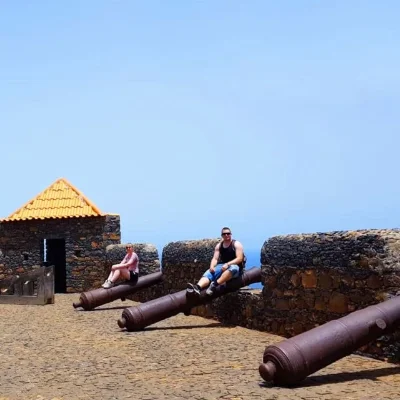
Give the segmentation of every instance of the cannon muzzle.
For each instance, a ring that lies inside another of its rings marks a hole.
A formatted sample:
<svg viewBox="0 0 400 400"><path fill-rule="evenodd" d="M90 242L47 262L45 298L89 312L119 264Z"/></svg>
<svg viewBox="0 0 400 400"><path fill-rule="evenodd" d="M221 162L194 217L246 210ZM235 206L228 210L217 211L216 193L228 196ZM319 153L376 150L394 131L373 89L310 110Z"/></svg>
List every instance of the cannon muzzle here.
<svg viewBox="0 0 400 400"><path fill-rule="evenodd" d="M263 379L268 382L269 381L273 381L275 377L277 370L276 366L273 362L269 361L268 361L265 363L260 364L259 368L259 372Z"/></svg>
<svg viewBox="0 0 400 400"><path fill-rule="evenodd" d="M75 309L83 306L83 302L81 301L77 301L79 302L73 302L73 306Z"/></svg>
<svg viewBox="0 0 400 400"><path fill-rule="evenodd" d="M271 346L266 347L263 357L263 362L259 367L259 372L264 381L271 381L278 385L287 386L299 383L309 375L350 354L363 346L385 334L389 333L400 326L400 297L395 297L382 303L359 310L339 319L328 322L320 326Z"/></svg>
<svg viewBox="0 0 400 400"><path fill-rule="evenodd" d="M244 272L240 277L230 280L224 285L219 286L216 291L212 296L208 296L205 289L202 291L199 297L193 296L188 296L185 290L143 303L135 307L130 307L125 309L122 314L122 318L118 322L119 328L125 328L129 331L139 331L150 325L183 312L185 315L189 315L192 308L210 302L216 298L237 290L250 284L260 282L261 280L261 269L255 267Z"/></svg>
<svg viewBox="0 0 400 400"><path fill-rule="evenodd" d="M118 326L122 329L126 327L126 319L123 317L121 317L118 321Z"/></svg>
<svg viewBox="0 0 400 400"><path fill-rule="evenodd" d="M85 310L91 310L102 305L113 301L119 299L125 300L126 296L131 295L141 290L162 282L163 278L162 272L157 272L139 277L137 283L133 284L129 282L123 282L109 289L100 288L90 291L82 293L81 294L78 302L73 302L73 307L77 308L81 307Z"/></svg>

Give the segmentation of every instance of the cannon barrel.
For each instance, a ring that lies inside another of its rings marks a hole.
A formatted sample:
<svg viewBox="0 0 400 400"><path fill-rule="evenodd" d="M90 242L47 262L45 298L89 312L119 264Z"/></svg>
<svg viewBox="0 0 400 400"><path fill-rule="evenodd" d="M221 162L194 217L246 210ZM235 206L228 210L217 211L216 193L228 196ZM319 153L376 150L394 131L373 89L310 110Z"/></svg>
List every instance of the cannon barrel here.
<svg viewBox="0 0 400 400"><path fill-rule="evenodd" d="M275 345L267 346L263 356L263 362L259 367L259 372L264 381L272 381L277 385L288 386L299 383L309 375L334 362L348 355L377 338L394 330L400 325L400 297L395 297L381 303L353 312L342 318L328 322L320 326L281 342Z"/></svg>
<svg viewBox="0 0 400 400"><path fill-rule="evenodd" d="M186 290L164 296L139 305L135 307L130 307L124 310L121 317L118 321L119 328L125 328L129 331L139 331L150 325L183 312L185 315L189 315L191 308L211 302L215 298L222 296L228 293L236 291L242 287L261 281L261 269L255 267L244 272L240 277L230 280L224 285L219 286L216 291L212 296L208 296L203 289L199 297L195 296L187 295Z"/></svg>
<svg viewBox="0 0 400 400"><path fill-rule="evenodd" d="M86 310L91 310L97 307L120 298L124 300L126 296L131 295L142 289L147 288L161 282L163 278L162 272L157 272L139 277L136 284L125 282L119 284L109 289L99 288L81 294L78 302L73 302L73 307L76 308L80 307Z"/></svg>

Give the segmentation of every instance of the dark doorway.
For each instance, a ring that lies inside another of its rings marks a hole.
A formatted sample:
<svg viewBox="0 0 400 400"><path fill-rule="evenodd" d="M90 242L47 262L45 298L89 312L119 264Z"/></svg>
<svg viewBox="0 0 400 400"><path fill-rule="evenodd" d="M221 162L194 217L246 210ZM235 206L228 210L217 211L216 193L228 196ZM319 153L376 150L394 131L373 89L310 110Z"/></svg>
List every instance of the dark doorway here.
<svg viewBox="0 0 400 400"><path fill-rule="evenodd" d="M65 243L65 239L47 239L44 241L45 251L45 261L48 266L54 265L54 277L55 293L66 293L66 258Z"/></svg>

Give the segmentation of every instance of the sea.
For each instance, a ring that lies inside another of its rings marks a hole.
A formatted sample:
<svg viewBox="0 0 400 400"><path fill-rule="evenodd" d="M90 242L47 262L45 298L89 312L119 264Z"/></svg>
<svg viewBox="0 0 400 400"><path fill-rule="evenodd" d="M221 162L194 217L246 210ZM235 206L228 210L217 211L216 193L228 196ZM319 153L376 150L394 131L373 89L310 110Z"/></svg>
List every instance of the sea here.
<svg viewBox="0 0 400 400"><path fill-rule="evenodd" d="M246 250L245 248L245 253L247 261L246 262L246 269L248 269L254 267L261 267L260 256L260 250ZM248 286L251 288L256 289L260 289L264 286L260 283L256 283Z"/></svg>

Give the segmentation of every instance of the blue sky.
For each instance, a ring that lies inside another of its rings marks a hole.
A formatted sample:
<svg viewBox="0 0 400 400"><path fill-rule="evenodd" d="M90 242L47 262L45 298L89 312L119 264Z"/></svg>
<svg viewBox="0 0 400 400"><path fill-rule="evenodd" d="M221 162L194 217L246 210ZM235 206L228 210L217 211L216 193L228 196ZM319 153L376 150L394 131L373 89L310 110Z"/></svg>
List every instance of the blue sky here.
<svg viewBox="0 0 400 400"><path fill-rule="evenodd" d="M222 226L228 225L247 249L259 249L269 237L282 234L372 228L393 228L399 226L399 206L400 48L399 2L395 1L318 1L314 0L278 1L171 0L167 1L20 1L3 2L0 6L0 112L2 190L0 216L5 217L60 177L67 178L104 211L121 214L123 241L150 242L160 248L171 241L217 237Z"/></svg>

